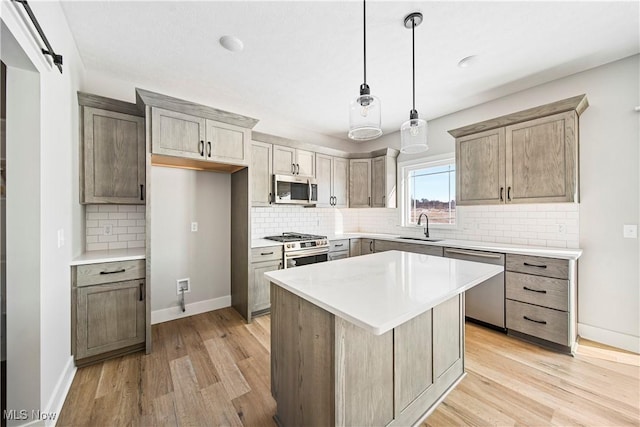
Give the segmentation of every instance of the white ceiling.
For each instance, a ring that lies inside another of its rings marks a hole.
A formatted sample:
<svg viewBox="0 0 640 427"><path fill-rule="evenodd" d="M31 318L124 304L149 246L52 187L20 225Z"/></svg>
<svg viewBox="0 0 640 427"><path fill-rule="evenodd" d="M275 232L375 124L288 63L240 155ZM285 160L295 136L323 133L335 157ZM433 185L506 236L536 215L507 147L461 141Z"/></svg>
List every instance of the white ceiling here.
<svg viewBox="0 0 640 427"><path fill-rule="evenodd" d="M194 101L258 118L263 122L276 121L345 140L348 129L348 104L356 96L363 77L362 36L362 1L224 1L194 2L166 1L62 1L63 8L87 70L131 82L145 82L169 95L198 94ZM514 2L419 2L367 1L367 79L373 94L381 98L384 133L396 132L411 110L411 32L402 25L405 15L420 10L426 19L416 30L416 106L422 118L431 119L640 52L640 2L540 1ZM228 33L244 40L244 52L234 54L222 48L217 40ZM478 55L477 64L467 69L457 68L457 61L469 55Z"/></svg>

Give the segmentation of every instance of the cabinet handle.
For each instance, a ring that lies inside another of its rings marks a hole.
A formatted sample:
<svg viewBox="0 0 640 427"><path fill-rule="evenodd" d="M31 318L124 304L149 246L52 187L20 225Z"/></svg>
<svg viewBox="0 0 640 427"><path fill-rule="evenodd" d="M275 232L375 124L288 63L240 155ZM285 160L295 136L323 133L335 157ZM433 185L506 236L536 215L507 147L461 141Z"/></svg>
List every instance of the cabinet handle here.
<svg viewBox="0 0 640 427"><path fill-rule="evenodd" d="M272 194L270 191L268 198L269 196L269 204L272 204Z"/></svg>
<svg viewBox="0 0 640 427"><path fill-rule="evenodd" d="M143 201L144 201L144 184L140 184L140 200Z"/></svg>
<svg viewBox="0 0 640 427"><path fill-rule="evenodd" d="M383 207L387 206L385 205L385 201L386 195L383 195L382 198L382 203Z"/></svg>
<svg viewBox="0 0 640 427"><path fill-rule="evenodd" d="M295 165L293 162L291 165L291 173L295 175Z"/></svg>
<svg viewBox="0 0 640 427"><path fill-rule="evenodd" d="M523 289L527 291L535 292L538 293L545 294L548 292L545 290L538 290L529 288L525 286L523 286Z"/></svg>
<svg viewBox="0 0 640 427"><path fill-rule="evenodd" d="M511 201L511 186L509 186L507 190L507 200L510 201Z"/></svg>
<svg viewBox="0 0 640 427"><path fill-rule="evenodd" d="M538 320L530 318L526 316L523 316L524 319L528 321L540 324L546 325L547 323L546 321Z"/></svg>
<svg viewBox="0 0 640 427"><path fill-rule="evenodd" d="M369 245L370 249L370 252L373 252L374 251L373 246L373 240L371 240Z"/></svg>
<svg viewBox="0 0 640 427"><path fill-rule="evenodd" d="M144 285L145 284L141 283L139 285L139 301L143 301L144 299Z"/></svg>
<svg viewBox="0 0 640 427"><path fill-rule="evenodd" d="M100 274L103 275L119 273L122 273L126 271L124 268L121 268L121 269L113 271L101 271Z"/></svg>
<svg viewBox="0 0 640 427"><path fill-rule="evenodd" d="M457 254L477 257L495 259L500 259L501 255L496 254L480 253L472 251L468 251L455 249L445 249L445 253L450 254Z"/></svg>
<svg viewBox="0 0 640 427"><path fill-rule="evenodd" d="M368 200L368 206L371 206L371 198L369 195Z"/></svg>
<svg viewBox="0 0 640 427"><path fill-rule="evenodd" d="M272 252L261 252L262 257L263 256L270 255L274 254L273 250Z"/></svg>
<svg viewBox="0 0 640 427"><path fill-rule="evenodd" d="M343 244L336 244L333 246L337 247L341 247L345 245Z"/></svg>
<svg viewBox="0 0 640 427"><path fill-rule="evenodd" d="M278 266L278 269L282 269L283 265L283 264L281 261Z"/></svg>
<svg viewBox="0 0 640 427"><path fill-rule="evenodd" d="M199 151L201 156L204 156L204 141L202 140L200 140L199 145Z"/></svg>
<svg viewBox="0 0 640 427"><path fill-rule="evenodd" d="M546 269L547 267L546 265L542 265L532 264L527 262L523 262L524 266L539 268Z"/></svg>
<svg viewBox="0 0 640 427"><path fill-rule="evenodd" d="M212 150L211 142L209 141L207 142L208 150L208 155L207 155L210 159Z"/></svg>
<svg viewBox="0 0 640 427"><path fill-rule="evenodd" d="M299 175L299 164L296 164L296 175Z"/></svg>
<svg viewBox="0 0 640 427"><path fill-rule="evenodd" d="M504 201L504 187L500 187L500 201Z"/></svg>

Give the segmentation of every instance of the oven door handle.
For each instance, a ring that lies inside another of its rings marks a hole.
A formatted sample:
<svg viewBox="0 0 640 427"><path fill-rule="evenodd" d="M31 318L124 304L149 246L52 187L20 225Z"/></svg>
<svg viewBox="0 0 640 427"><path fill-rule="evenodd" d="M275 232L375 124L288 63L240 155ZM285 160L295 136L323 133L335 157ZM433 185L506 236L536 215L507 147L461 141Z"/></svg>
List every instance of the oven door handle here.
<svg viewBox="0 0 640 427"><path fill-rule="evenodd" d="M311 251L298 252L286 253L284 255L285 260L289 259L302 258L304 257L317 255L328 254L329 251L328 248L322 248L324 249L320 249Z"/></svg>

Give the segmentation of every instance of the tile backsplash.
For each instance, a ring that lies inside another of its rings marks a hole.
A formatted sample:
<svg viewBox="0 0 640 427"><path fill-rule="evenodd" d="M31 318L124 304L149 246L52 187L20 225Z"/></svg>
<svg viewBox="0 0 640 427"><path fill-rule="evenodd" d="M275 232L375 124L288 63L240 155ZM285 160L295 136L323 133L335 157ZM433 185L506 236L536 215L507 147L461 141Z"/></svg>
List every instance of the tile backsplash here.
<svg viewBox="0 0 640 427"><path fill-rule="evenodd" d="M478 241L564 248L579 248L579 205L570 203L532 204L489 206L461 206L457 208L457 226L449 228L430 227L430 236L436 238ZM252 208L252 238L258 238L287 231L293 231L331 235L350 232L384 233L402 235L422 236L423 227L400 227L399 209L348 209L285 207Z"/></svg>
<svg viewBox="0 0 640 427"><path fill-rule="evenodd" d="M137 205L120 205L111 204L107 205L86 205L85 211L86 247L86 251L143 247L145 246L145 206ZM105 234L105 230L110 228L110 235Z"/></svg>

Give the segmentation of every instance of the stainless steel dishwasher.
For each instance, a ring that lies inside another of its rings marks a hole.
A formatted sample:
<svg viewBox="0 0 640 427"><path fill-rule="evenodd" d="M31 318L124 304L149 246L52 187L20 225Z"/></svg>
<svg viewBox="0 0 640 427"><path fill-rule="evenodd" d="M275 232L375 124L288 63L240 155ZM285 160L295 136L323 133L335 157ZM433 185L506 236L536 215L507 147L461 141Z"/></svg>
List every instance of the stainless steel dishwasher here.
<svg viewBox="0 0 640 427"><path fill-rule="evenodd" d="M465 317L493 327L505 330L505 292L504 271L480 284L465 292ZM446 257L477 262L505 266L505 255L499 253L453 248L444 248L444 256Z"/></svg>

